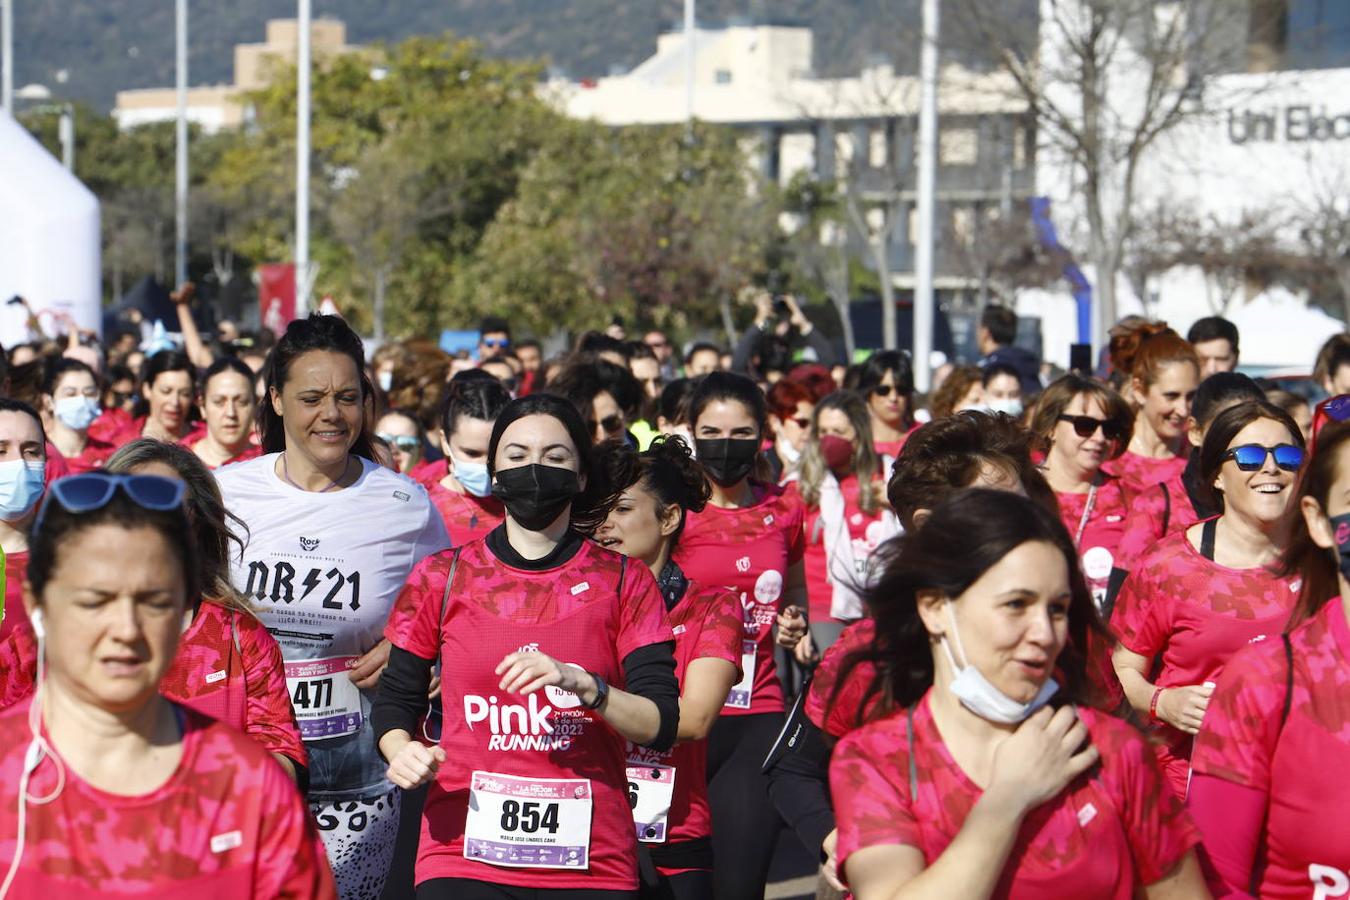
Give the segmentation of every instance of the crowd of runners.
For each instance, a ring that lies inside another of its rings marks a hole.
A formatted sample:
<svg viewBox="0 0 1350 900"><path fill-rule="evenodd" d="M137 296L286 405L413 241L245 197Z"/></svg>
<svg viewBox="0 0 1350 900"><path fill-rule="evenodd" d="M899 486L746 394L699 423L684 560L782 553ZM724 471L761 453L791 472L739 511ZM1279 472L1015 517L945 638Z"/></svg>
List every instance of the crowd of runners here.
<svg viewBox="0 0 1350 900"><path fill-rule="evenodd" d="M1119 322L1099 371L1057 372L1014 344L1016 315L993 305L980 317L978 363L942 367L921 397L908 354L886 350L846 365L792 302L764 297L738 346L674 346L665 333L588 332L558 354L488 318L475 351L452 355L421 339L369 348L339 316L310 315L277 334L196 329L181 290L182 346L137 332L33 340L0 358L0 535L5 577L0 659L0 897L409 897L463 900L759 900L784 830L819 864L820 896L980 898L1350 898L1350 590L1350 333L1330 339L1295 394L1239 373L1239 333L1224 319L1200 319L1183 335L1159 321Z"/></svg>

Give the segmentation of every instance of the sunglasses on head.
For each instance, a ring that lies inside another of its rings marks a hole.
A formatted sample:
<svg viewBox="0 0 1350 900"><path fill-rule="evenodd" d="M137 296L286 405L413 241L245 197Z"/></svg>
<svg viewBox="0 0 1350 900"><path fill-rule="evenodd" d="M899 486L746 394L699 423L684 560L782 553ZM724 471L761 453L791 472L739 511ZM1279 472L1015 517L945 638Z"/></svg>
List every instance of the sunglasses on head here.
<svg viewBox="0 0 1350 900"><path fill-rule="evenodd" d="M1303 449L1291 444L1281 444L1271 447L1255 444L1244 444L1229 449L1223 456L1224 460L1233 460L1241 471L1249 472L1258 471L1263 467L1268 456L1273 456L1277 467L1286 471L1297 471L1301 466L1305 457Z"/></svg>
<svg viewBox="0 0 1350 900"><path fill-rule="evenodd" d="M620 415L614 414L599 420L599 427L607 434L613 434L623 429L624 421ZM598 422L590 420L586 422L588 430L594 432Z"/></svg>
<svg viewBox="0 0 1350 900"><path fill-rule="evenodd" d="M420 442L416 436L411 436L401 435L397 436L384 433L378 433L375 435L392 446L406 453L413 453L418 447Z"/></svg>
<svg viewBox="0 0 1350 900"><path fill-rule="evenodd" d="M1317 405L1314 412L1311 430L1311 438L1310 451L1315 449L1316 440L1317 436L1324 426L1331 422L1342 422L1350 420L1350 395L1344 394L1328 398Z"/></svg>
<svg viewBox="0 0 1350 900"><path fill-rule="evenodd" d="M1067 422L1071 424L1076 435L1081 438L1089 438L1100 428L1106 440L1119 441L1124 437L1124 428L1122 424L1112 419L1105 420L1090 416L1082 415L1059 415L1056 421Z"/></svg>
<svg viewBox="0 0 1350 900"><path fill-rule="evenodd" d="M125 475L91 472L60 478L51 484L34 524L34 531L40 531L48 510L54 502L69 513L78 514L94 511L106 507L119 490L136 505L144 509L158 511L169 511L182 508L186 486L178 480L152 475Z"/></svg>

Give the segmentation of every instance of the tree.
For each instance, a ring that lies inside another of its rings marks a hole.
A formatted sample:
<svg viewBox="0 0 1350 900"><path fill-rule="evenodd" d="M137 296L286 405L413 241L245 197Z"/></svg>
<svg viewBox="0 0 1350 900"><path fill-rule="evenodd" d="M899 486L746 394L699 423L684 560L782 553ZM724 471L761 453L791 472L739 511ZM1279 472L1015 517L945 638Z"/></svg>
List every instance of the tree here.
<svg viewBox="0 0 1350 900"><path fill-rule="evenodd" d="M326 61L313 76L311 257L320 265L316 291L346 298L358 282L368 285L372 305L344 303L359 327L377 319L396 333L427 334L468 313L450 287L502 205L515 194L520 173L561 117L534 95L540 69L533 63L489 58L476 43L447 36L410 38L394 46L379 45ZM278 66L268 87L249 96L252 123L222 157L212 183L245 199L238 249L253 260L284 259L291 257L295 140L295 68ZM384 308L378 317L373 307L378 296Z"/></svg>
<svg viewBox="0 0 1350 900"><path fill-rule="evenodd" d="M1116 315L1116 280L1125 262L1127 242L1136 223L1140 165L1161 136L1189 119L1208 114L1205 87L1213 74L1232 69L1245 47L1251 11L1246 4L1224 0L1042 0L1038 41L1009 41L1001 0L957 0L948 19L959 34L976 39L994 52L1035 118L1039 140L1038 165L1061 165L1073 175L1072 194L1080 199L1086 227L1087 259L1095 270L1094 341L1100 344Z"/></svg>
<svg viewBox="0 0 1350 900"><path fill-rule="evenodd" d="M517 196L505 205L487 232L471 266L456 285L463 300L478 310L504 312L536 329L601 327L616 313L641 324L680 329L729 309L731 296L764 272L764 256L776 230L776 210L771 194L753 191L745 156L733 132L699 125L688 133L684 127L610 129L588 122L569 122L557 128L522 175Z"/></svg>

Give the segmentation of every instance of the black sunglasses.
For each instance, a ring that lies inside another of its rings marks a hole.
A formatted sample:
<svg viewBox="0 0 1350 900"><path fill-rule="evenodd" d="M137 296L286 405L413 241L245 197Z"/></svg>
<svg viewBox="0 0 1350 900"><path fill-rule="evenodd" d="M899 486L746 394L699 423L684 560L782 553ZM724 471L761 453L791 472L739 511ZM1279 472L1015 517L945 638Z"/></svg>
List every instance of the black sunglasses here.
<svg viewBox="0 0 1350 900"><path fill-rule="evenodd" d="M872 394L879 397L888 397L892 392L896 392L902 395L911 392L907 390L903 391L892 385L878 385L872 388Z"/></svg>
<svg viewBox="0 0 1350 900"><path fill-rule="evenodd" d="M606 417L598 422L599 426L607 434L613 434L623 429L624 421L620 415L615 414ZM585 423L589 431L594 431L597 424L595 420L589 420Z"/></svg>
<svg viewBox="0 0 1350 900"><path fill-rule="evenodd" d="M1081 438L1089 438L1100 428L1105 438L1112 441L1120 441L1124 436L1124 427L1119 421L1112 419L1105 420L1090 416L1082 415L1059 415L1056 421L1067 422L1071 424L1076 435Z"/></svg>
<svg viewBox="0 0 1350 900"><path fill-rule="evenodd" d="M1233 460L1241 471L1248 472L1258 471L1263 467L1268 456L1273 456L1277 467L1286 471L1297 471L1303 463L1305 456L1303 449L1291 444L1281 444L1271 447L1255 444L1245 444L1228 449L1223 456L1223 460Z"/></svg>
<svg viewBox="0 0 1350 900"><path fill-rule="evenodd" d="M34 532L40 531L48 510L54 502L68 512L75 514L90 512L107 506L119 489L134 503L144 509L158 511L171 511L182 507L186 489L183 482L155 475L118 475L99 472L92 472L60 478L51 484L34 524Z"/></svg>

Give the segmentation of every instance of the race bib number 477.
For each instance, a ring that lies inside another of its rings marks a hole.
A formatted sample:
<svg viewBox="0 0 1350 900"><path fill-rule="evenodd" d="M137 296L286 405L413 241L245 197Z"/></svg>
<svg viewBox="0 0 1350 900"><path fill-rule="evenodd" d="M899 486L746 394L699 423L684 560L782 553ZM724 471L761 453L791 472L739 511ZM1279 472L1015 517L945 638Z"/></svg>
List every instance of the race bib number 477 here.
<svg viewBox="0 0 1350 900"><path fill-rule="evenodd" d="M286 662L284 666L288 690L302 738L307 741L323 740L355 733L361 730L363 722L360 692L347 674L356 662L357 657L335 657L321 660L301 660Z"/></svg>

